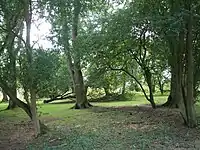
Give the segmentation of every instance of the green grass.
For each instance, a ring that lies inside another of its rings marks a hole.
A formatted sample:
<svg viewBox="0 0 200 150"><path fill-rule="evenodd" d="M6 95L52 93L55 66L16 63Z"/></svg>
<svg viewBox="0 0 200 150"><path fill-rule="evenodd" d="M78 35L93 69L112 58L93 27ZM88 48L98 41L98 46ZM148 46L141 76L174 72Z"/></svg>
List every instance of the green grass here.
<svg viewBox="0 0 200 150"><path fill-rule="evenodd" d="M74 104L39 104L39 111L41 120L49 127L50 131L46 134L36 139L29 143L27 149L34 150L40 149L49 150L101 150L108 150L141 149L139 150L148 149L162 149L185 148L190 148L194 146L194 134L197 131L189 130L181 125L179 132L176 124L180 125L180 121L176 122L171 121L168 116L172 112L167 110L164 113L159 110L153 110L150 108L140 109L134 106L142 104L149 104L142 96L138 96L129 101L125 101L92 103L95 107L89 109L77 110L70 109ZM19 109L12 111L4 111L0 112L0 120L5 120L8 118L13 121L19 121L24 120L28 117ZM166 100L166 96L157 96L154 100L158 103L162 103ZM0 109L6 108L6 104L0 104ZM162 119L162 116L169 118L169 120ZM188 136L184 133L188 133Z"/></svg>

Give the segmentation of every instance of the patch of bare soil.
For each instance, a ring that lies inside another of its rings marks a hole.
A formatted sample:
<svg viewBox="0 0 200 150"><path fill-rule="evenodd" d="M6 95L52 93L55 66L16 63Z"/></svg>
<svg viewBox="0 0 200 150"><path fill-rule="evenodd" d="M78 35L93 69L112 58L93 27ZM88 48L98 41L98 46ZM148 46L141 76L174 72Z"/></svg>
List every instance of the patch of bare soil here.
<svg viewBox="0 0 200 150"><path fill-rule="evenodd" d="M22 150L26 149L26 147L27 143L28 143L34 139L34 133L33 126L31 122L18 122L20 123L8 122L0 121L0 150Z"/></svg>
<svg viewBox="0 0 200 150"><path fill-rule="evenodd" d="M161 108L153 109L149 106L144 105L144 106L127 107L123 107L113 108L123 112L127 112L130 116L136 117L138 119L131 119L130 117L130 120L134 120L129 122L123 127L126 127L134 129L143 132L156 131L156 129L163 126L168 128L168 133L165 134L170 134L174 136L177 141L172 141L176 144L172 144L172 146L168 149L200 149L200 131L199 127L191 129L190 129L184 125L183 120L178 109ZM157 142L159 146L159 141L157 141Z"/></svg>
<svg viewBox="0 0 200 150"><path fill-rule="evenodd" d="M34 132L34 130L32 122L28 121L20 121L22 122L4 120L0 120L0 150L22 150L26 149L27 144L31 143L31 141L35 139ZM45 116L47 117L43 117L42 119L45 124L47 124L54 121L59 120L59 118L55 118L50 116Z"/></svg>

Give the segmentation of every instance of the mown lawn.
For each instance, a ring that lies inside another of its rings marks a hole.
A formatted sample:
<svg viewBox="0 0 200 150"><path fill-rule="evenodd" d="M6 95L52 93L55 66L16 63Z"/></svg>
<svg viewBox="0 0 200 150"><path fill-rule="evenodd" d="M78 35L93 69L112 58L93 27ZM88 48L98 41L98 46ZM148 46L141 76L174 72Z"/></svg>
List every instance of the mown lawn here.
<svg viewBox="0 0 200 150"><path fill-rule="evenodd" d="M41 104L38 106L41 120L50 128L48 133L35 139L33 137L33 131L32 124L27 120L27 116L20 109L16 109L13 111L4 111L0 112L0 135L4 135L0 137L1 148L8 148L14 149L21 148L33 150L38 150L42 149L47 150L90 150L106 150L153 149L196 149L198 145L198 137L200 137L199 128L189 129L184 126L181 118L177 110L165 109L158 109L154 110L147 105L142 105L147 103L143 96L139 96L130 101L92 103L95 107L83 110L76 110L70 109L74 104ZM156 98L157 103L161 103L165 101L167 97L160 96ZM0 104L0 110L6 108L6 104ZM197 105L197 110L200 108Z"/></svg>

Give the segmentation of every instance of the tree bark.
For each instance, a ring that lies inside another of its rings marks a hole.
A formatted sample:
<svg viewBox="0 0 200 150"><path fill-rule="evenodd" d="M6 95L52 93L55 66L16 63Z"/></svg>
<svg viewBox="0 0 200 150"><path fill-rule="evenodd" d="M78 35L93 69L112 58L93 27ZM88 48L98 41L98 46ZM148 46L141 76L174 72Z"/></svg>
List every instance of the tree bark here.
<svg viewBox="0 0 200 150"><path fill-rule="evenodd" d="M153 90L152 79L152 75L149 69L148 68L144 68L144 75L146 79L147 84L149 89L149 100L152 106L152 108L156 108L156 105L154 101Z"/></svg>
<svg viewBox="0 0 200 150"><path fill-rule="evenodd" d="M194 63L193 65L194 60L193 55L192 38L192 14L189 14L187 22L187 31L186 44L187 54L186 52L187 59L186 63L187 69L187 79L186 86L187 90L186 101L186 108L187 122L187 126L192 128L197 126L196 114L194 106L193 84L194 78L193 74L194 70ZM190 7L192 6L190 5L192 4L188 3L188 11L192 11L191 10ZM192 12L188 12L190 13Z"/></svg>
<svg viewBox="0 0 200 150"><path fill-rule="evenodd" d="M40 120L39 120L37 112L36 99L36 92L34 88L32 88L30 92L31 98L31 105L32 119L35 127L35 131L36 135L37 136L42 133L41 130L40 124Z"/></svg>
<svg viewBox="0 0 200 150"><path fill-rule="evenodd" d="M126 92L126 81L123 82L122 90L121 94L124 95Z"/></svg>
<svg viewBox="0 0 200 150"><path fill-rule="evenodd" d="M16 53L14 48L14 44L15 38L16 36L11 32L8 37L7 50L8 50L9 62L9 81L8 81L10 85L11 90L15 97L17 97L17 85L16 68ZM7 108L8 109L13 109L18 106L16 104L10 97L9 102L9 104ZM16 26L17 30L16 33L17 35L20 29L21 23L19 20L19 24L18 22ZM7 29L10 31L12 31L12 29L9 24L8 22L7 24ZM9 23L9 20L7 20L8 21Z"/></svg>
<svg viewBox="0 0 200 150"><path fill-rule="evenodd" d="M126 76L123 72L122 76L123 78L123 82L121 94L124 95L126 91Z"/></svg>
<svg viewBox="0 0 200 150"><path fill-rule="evenodd" d="M161 105L164 107L168 107L173 108L177 107L177 105L175 97L176 93L175 94L176 79L176 73L174 63L175 63L174 61L171 65L171 78L170 89L170 93L167 100L164 104Z"/></svg>
<svg viewBox="0 0 200 150"><path fill-rule="evenodd" d="M11 110L17 107L17 105L12 99L11 101L11 97L9 100L9 104L7 108L5 109L10 110ZM14 93L14 95L15 95L15 94Z"/></svg>
<svg viewBox="0 0 200 150"><path fill-rule="evenodd" d="M110 96L111 95L109 90L109 86L105 86L103 87L105 94L105 96Z"/></svg>
<svg viewBox="0 0 200 150"><path fill-rule="evenodd" d="M28 75L29 83L27 83L29 88L30 94L31 108L32 118L33 124L34 122L35 134L37 136L41 134L40 120L39 122L37 111L36 104L36 93L34 81L32 66L32 59L33 61L32 54L32 49L30 45L30 34L31 30L32 12L32 0L25 0L25 13L26 31L26 51L28 67Z"/></svg>
<svg viewBox="0 0 200 150"><path fill-rule="evenodd" d="M6 93L2 90L3 98L2 97L2 102L8 102L8 97Z"/></svg>
<svg viewBox="0 0 200 150"><path fill-rule="evenodd" d="M76 96L76 103L74 108L77 109L87 108L91 106L88 101L87 98L84 84L83 77L81 69L80 56L80 52L78 52L76 45L76 40L78 33L78 27L79 17L81 9L81 5L80 0L75 0L73 4L74 8L73 13L72 32L72 43L74 55L74 71L73 69L74 76L72 76L73 80L74 87Z"/></svg>
<svg viewBox="0 0 200 150"><path fill-rule="evenodd" d="M159 89L162 96L164 93L164 82L163 84L161 80L158 76L158 81Z"/></svg>

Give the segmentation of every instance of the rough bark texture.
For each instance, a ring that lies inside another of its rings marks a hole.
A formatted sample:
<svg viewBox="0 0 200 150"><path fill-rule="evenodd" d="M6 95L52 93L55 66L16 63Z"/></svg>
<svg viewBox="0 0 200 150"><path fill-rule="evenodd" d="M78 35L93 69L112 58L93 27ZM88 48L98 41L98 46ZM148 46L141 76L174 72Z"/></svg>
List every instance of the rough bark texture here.
<svg viewBox="0 0 200 150"><path fill-rule="evenodd" d="M168 41L170 46L171 54L171 58L172 58L170 62L171 68L171 92L169 98L169 100L163 105L174 106L172 105L177 105L183 118L185 124L189 127L194 127L197 125L196 121L196 117L195 113L193 96L194 96L193 92L194 88L193 83L193 74L194 70L193 65L193 61L192 34L192 16L191 14L184 18L185 20L186 18L186 30L183 28L185 28L183 25L180 29L179 34L173 33L172 31L171 36ZM178 9L180 9L180 3L173 3L172 13ZM190 11L189 6L186 10Z"/></svg>
<svg viewBox="0 0 200 150"><path fill-rule="evenodd" d="M186 102L185 106L186 105L187 124L188 127L196 127L197 125L196 114L194 106L193 84L194 78L193 79L194 66L193 64L194 60L193 55L192 38L192 16L191 13L188 17L187 28L187 38L186 42L187 54L186 52L187 60L186 64L187 68L187 80L186 84L187 88ZM189 11L191 11L190 6L191 8L191 4L189 2L187 5Z"/></svg>

